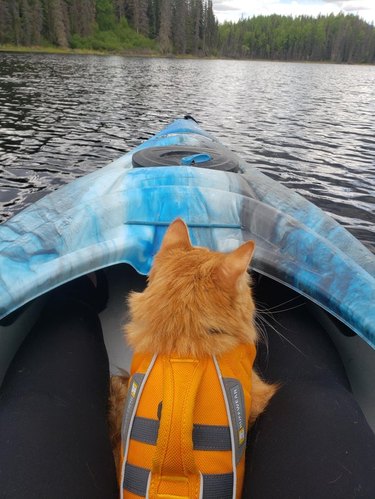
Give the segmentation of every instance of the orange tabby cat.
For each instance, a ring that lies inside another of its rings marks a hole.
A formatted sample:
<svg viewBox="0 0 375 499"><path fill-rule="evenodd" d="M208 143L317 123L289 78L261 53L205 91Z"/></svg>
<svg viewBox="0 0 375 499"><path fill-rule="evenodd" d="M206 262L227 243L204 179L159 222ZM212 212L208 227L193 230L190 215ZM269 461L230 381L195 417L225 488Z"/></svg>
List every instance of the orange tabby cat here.
<svg viewBox="0 0 375 499"><path fill-rule="evenodd" d="M215 367L207 367L206 359L214 359L216 367L222 362L226 370L232 367L225 367L229 362L248 366L244 376L248 379L248 399L246 416L250 426L265 408L278 387L263 382L252 368L257 333L254 323L255 308L251 295L247 270L254 250L254 242L248 241L235 250L226 254L191 245L187 228L183 220L177 219L167 231L150 273L147 288L141 293L132 293L129 299L131 321L125 328L126 340L135 352L135 363L140 366L144 355L152 357L155 353L167 364L169 358L183 362L196 362L202 371L207 370L215 371ZM119 478L123 482L125 473L120 477L121 426L128 379L124 377L113 377L111 386L110 409L110 428ZM181 407L189 400L199 399L197 388L194 396L190 396L193 389L183 378L174 382L175 391L181 386L183 401ZM199 475L195 456L191 458L189 464L181 464L187 476ZM161 397L170 389L164 387L159 390L162 401L162 414L167 412L167 405L173 403ZM151 488L155 493L166 487L160 476L156 485L151 479ZM161 445L163 420L160 416L161 401L157 410L160 425L157 445ZM161 474L162 465L157 466L158 457L153 456L154 475ZM190 497L195 497L192 491L194 476L186 487ZM174 419L178 411L175 406L169 424L175 425ZM188 441L185 455L194 454ZM181 486L180 496L187 493L179 482L173 493ZM195 370L184 377L193 379ZM249 352L249 358L241 357L242 352ZM177 375L171 367L172 377ZM169 450L165 443L164 454ZM138 385L134 381L131 389ZM212 395L214 404L217 397ZM191 433L191 428L184 432ZM131 400L132 392L127 401Z"/></svg>

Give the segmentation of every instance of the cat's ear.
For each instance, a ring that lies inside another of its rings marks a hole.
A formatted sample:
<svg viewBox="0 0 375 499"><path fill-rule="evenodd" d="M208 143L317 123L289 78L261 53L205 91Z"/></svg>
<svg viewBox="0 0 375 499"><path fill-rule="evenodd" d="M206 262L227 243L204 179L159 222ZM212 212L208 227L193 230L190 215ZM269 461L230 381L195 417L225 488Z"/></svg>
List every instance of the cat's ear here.
<svg viewBox="0 0 375 499"><path fill-rule="evenodd" d="M234 286L242 275L246 273L252 258L255 248L255 241L248 241L235 250L225 255L224 261L218 270L222 280L228 287Z"/></svg>
<svg viewBox="0 0 375 499"><path fill-rule="evenodd" d="M192 247L190 240L188 229L185 223L182 219L178 218L170 225L166 232L161 245L160 251L163 251L172 247L177 246L183 247L187 249Z"/></svg>

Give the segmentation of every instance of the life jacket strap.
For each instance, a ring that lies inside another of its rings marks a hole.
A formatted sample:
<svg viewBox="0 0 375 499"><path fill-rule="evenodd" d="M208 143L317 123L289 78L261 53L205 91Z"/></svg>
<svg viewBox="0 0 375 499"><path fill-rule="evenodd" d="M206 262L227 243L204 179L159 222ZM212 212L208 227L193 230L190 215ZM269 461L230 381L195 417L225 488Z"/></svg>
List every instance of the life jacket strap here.
<svg viewBox="0 0 375 499"><path fill-rule="evenodd" d="M233 483L233 473L228 473L226 474L216 474L202 475L203 485L203 499L232 499ZM125 473L123 486L125 490L132 493L137 496L144 498L147 496L147 490L150 474L150 470L132 465L131 466L128 462L125 467ZM171 498L171 495L165 494L162 498Z"/></svg>
<svg viewBox="0 0 375 499"><path fill-rule="evenodd" d="M192 436L193 440L193 450L214 451L231 451L231 438L229 426L194 424ZM159 420L136 416L134 419L130 439L147 444L156 446L160 424Z"/></svg>
<svg viewBox="0 0 375 499"><path fill-rule="evenodd" d="M192 431L195 400L207 361L206 359L191 359L171 358L163 357L163 391L163 405L155 455L153 461L152 473L149 490L149 498L154 499L174 491L178 491L177 495L185 496L191 499L200 499L202 485L199 471L196 465L193 453Z"/></svg>

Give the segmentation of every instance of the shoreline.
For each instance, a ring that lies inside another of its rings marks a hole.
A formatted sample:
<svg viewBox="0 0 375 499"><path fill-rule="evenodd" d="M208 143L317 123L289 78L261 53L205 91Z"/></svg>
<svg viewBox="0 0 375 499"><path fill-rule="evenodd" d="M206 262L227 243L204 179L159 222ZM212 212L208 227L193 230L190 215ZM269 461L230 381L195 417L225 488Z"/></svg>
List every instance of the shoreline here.
<svg viewBox="0 0 375 499"><path fill-rule="evenodd" d="M0 45L0 53L27 53L72 55L86 55L109 56L135 57L154 58L186 59L204 59L208 60L223 59L229 59L224 57L206 56L198 56L190 54L164 54L159 52L142 49L109 51L102 51L91 49L78 49L57 47L31 46L21 46L6 44Z"/></svg>
<svg viewBox="0 0 375 499"><path fill-rule="evenodd" d="M91 49L78 49L49 46L22 46L7 44L0 45L0 53L46 54L59 55L84 55L132 57L174 59L219 60L263 62L268 62L272 63L276 62L285 63L312 64L326 64L358 66L374 66L375 63L362 62L339 62L323 60L324 61L298 60L270 59L254 59L242 57L235 58L233 57L196 55L190 54L163 54L158 52L142 49L114 51L102 51Z"/></svg>

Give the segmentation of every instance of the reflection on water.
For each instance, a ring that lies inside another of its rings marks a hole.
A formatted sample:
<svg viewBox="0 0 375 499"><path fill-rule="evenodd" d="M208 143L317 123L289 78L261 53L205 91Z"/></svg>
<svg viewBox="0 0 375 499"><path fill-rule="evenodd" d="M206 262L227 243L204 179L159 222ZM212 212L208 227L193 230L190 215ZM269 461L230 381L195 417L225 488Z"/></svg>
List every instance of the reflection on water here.
<svg viewBox="0 0 375 499"><path fill-rule="evenodd" d="M175 118L190 113L198 119L206 130L212 132L249 162L273 178L296 190L330 213L375 252L375 100L373 96L375 85L375 67L287 63L209 60L186 60L57 55L0 54L0 221L6 218L42 195L75 178L106 164L153 134Z"/></svg>

